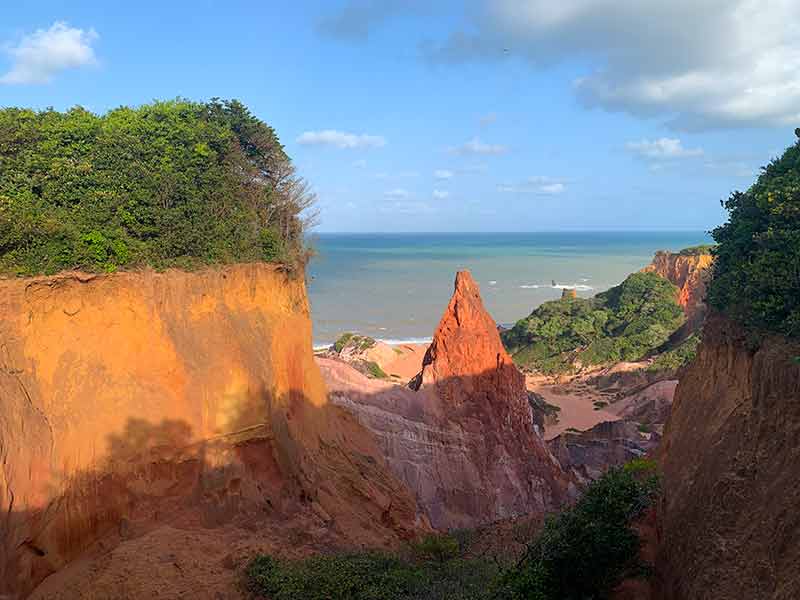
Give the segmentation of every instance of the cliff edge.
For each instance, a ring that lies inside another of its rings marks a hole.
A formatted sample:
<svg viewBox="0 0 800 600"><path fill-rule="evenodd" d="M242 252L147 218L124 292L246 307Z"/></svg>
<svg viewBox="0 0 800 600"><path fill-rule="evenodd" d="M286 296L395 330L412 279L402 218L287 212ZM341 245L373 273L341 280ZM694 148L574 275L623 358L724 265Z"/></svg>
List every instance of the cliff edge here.
<svg viewBox="0 0 800 600"><path fill-rule="evenodd" d="M40 582L89 551L104 553L124 540L151 539L160 529L169 528L168 540L184 539L175 532L194 530L207 537L214 528L234 527L239 541L253 538L294 552L323 545L390 545L422 528L414 501L388 469L371 435L345 411L327 403L327 393L312 354L311 329L304 281L267 264L247 264L190 273L178 271L92 275L78 274L0 281L0 500L0 593L23 598ZM78 598L102 589L99 572L83 588L67 594L62 584L40 597ZM124 576L131 597L150 597L160 584ZM214 597L199 576L194 588L184 586L182 593L199 598ZM136 553L133 562L155 560L155 551Z"/></svg>
<svg viewBox="0 0 800 600"><path fill-rule="evenodd" d="M706 253L687 254L658 251L655 255L651 264L644 268L643 272L654 272L672 283L679 289L678 301L683 308L687 318L687 326L690 330L696 328L702 324L707 309L705 300L713 262L713 255Z"/></svg>

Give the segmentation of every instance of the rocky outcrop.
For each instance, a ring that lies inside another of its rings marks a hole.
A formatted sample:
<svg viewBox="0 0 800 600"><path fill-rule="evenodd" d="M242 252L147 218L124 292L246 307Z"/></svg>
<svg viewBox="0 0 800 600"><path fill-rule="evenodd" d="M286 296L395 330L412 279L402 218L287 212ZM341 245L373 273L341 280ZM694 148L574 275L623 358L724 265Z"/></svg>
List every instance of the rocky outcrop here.
<svg viewBox="0 0 800 600"><path fill-rule="evenodd" d="M705 301L707 284L710 276L713 256L709 254L686 254L658 251L650 265L644 268L643 272L654 272L673 283L679 290L678 300L687 315L687 326L689 330L695 329L702 323L706 313L706 306Z"/></svg>
<svg viewBox="0 0 800 600"><path fill-rule="evenodd" d="M659 434L643 431L638 424L621 420L603 422L583 432L575 432L567 431L547 442L549 448L559 461L565 471L572 473L579 482L585 485L602 476L610 467L623 465L631 460L643 457L658 446Z"/></svg>
<svg viewBox="0 0 800 600"><path fill-rule="evenodd" d="M193 539L207 539L214 528L224 528L239 547L252 538L268 546L297 549L316 545L390 545L424 527L412 498L389 471L373 438L349 413L328 403L326 390L312 356L311 329L304 282L271 266L255 263L197 272L127 273L98 276L75 274L0 282L0 520L0 596L25 597L39 582L92 549L96 556L125 541L143 540L140 550L157 540L186 539L179 551L190 551ZM44 598L92 597L93 574L75 594L45 593ZM185 584L179 597L214 598L201 584ZM204 561L182 562L187 581L194 581L187 569ZM132 597L112 588L105 597ZM185 533L193 528L203 532L194 537ZM126 559L120 568L135 569Z"/></svg>
<svg viewBox="0 0 800 600"><path fill-rule="evenodd" d="M659 515L662 534L659 567L667 599L791 599L800 597L800 494L800 345L775 336L752 336L721 316L708 319L698 354L680 381L660 452L663 475L664 501Z"/></svg>
<svg viewBox="0 0 800 600"><path fill-rule="evenodd" d="M502 346L494 321L484 309L477 285L466 271L456 276L455 291L423 360L422 370L407 388L364 379L332 361L320 361L334 402L349 408L376 434L388 463L413 492L434 526L441 528L469 527L519 515L548 511L560 505L571 494L571 483L547 449L536 429L523 378Z"/></svg>

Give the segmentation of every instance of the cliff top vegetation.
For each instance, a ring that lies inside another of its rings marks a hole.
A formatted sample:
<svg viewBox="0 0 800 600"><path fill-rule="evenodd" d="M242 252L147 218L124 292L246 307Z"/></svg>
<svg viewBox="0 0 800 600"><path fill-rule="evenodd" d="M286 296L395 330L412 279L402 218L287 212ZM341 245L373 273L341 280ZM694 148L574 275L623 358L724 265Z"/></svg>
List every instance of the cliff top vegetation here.
<svg viewBox="0 0 800 600"><path fill-rule="evenodd" d="M192 268L214 263L266 261L297 265L305 261L304 228L315 198L296 172L272 128L251 114L241 102L215 99L202 103L180 99L143 105L137 108L121 107L99 116L78 106L65 112L11 108L0 110L0 275L52 274L64 270L109 271L146 266Z"/></svg>
<svg viewBox="0 0 800 600"><path fill-rule="evenodd" d="M598 365L639 360L661 347L686 319L677 299L677 288L655 273L633 273L623 283L589 299L568 298L544 303L510 329L501 334L504 344L518 365L553 374L571 371L578 365Z"/></svg>
<svg viewBox="0 0 800 600"><path fill-rule="evenodd" d="M713 276L709 289L708 300L710 305L746 325L759 329L773 331L792 337L800 337L800 140L763 169L756 182L745 192L734 192L723 204L729 214L728 222L715 229L712 234L717 243Z"/></svg>

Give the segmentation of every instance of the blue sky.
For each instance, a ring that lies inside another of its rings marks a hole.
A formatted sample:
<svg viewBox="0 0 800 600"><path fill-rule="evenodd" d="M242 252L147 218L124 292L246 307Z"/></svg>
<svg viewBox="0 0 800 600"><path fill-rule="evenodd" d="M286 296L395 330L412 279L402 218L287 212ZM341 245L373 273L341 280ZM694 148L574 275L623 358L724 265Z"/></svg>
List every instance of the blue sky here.
<svg viewBox="0 0 800 600"><path fill-rule="evenodd" d="M573 229L709 229L725 219L718 201L734 190L748 187L761 166L794 140L793 129L800 124L800 4L791 0L692 0L619 2L615 0L474 0L466 2L420 2L416 0L285 2L194 1L118 3L39 0L34 3L7 3L0 28L0 105L66 108L79 104L99 113L119 105L180 96L201 100L215 96L239 99L275 128L300 171L319 196L320 231L523 231Z"/></svg>

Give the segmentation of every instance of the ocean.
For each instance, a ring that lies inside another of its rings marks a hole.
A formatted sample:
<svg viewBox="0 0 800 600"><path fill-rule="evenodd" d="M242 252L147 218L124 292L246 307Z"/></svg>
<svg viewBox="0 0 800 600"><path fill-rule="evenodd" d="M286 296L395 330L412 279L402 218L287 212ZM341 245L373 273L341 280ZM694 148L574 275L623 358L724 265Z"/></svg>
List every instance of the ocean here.
<svg viewBox="0 0 800 600"><path fill-rule="evenodd" d="M357 332L394 343L424 342L430 339L451 295L456 270L468 269L479 284L484 304L498 323L508 325L527 315L542 302L559 298L563 287L575 287L580 297L589 297L621 282L626 276L648 264L656 250L676 250L712 241L705 231L653 232L445 233L361 234L315 234L311 241L317 253L310 263L308 271L315 346L330 344L343 332Z"/></svg>

